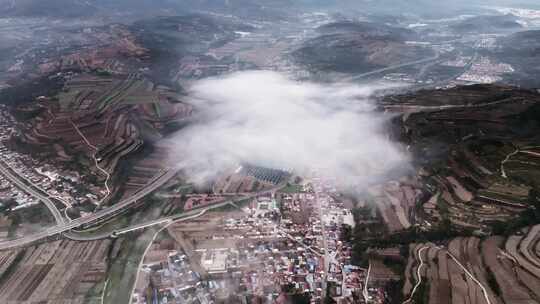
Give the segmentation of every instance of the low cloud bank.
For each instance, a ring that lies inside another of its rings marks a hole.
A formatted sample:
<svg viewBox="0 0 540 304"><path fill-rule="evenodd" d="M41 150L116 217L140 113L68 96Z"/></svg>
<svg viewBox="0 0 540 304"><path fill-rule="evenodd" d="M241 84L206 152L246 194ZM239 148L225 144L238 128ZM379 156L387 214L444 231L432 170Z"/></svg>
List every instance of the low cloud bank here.
<svg viewBox="0 0 540 304"><path fill-rule="evenodd" d="M193 182L202 183L210 180L221 172L233 169L240 164L247 163L281 169L291 169L303 174L315 168L340 179L345 179L357 185L366 184L396 168L404 168L407 164L407 159L398 146L389 140L384 129L389 117L379 112L375 112L370 97L375 90L382 87L345 84L326 85L293 81L280 74L273 72L250 71L237 73L222 77L198 81L189 89L190 101L198 112L191 124L173 136L174 152L173 160Z"/></svg>

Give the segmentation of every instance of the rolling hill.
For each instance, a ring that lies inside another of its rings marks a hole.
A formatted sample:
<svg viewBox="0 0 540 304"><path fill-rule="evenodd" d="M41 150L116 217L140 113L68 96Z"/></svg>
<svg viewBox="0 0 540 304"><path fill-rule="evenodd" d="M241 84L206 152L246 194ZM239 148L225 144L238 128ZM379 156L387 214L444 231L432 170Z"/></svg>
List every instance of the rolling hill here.
<svg viewBox="0 0 540 304"><path fill-rule="evenodd" d="M366 22L341 22L324 25L318 29L319 36L305 42L303 46L292 54L297 63L311 70L350 73L359 73L421 59L435 55L432 50L418 46L406 44L406 40L414 38L414 33L404 29Z"/></svg>

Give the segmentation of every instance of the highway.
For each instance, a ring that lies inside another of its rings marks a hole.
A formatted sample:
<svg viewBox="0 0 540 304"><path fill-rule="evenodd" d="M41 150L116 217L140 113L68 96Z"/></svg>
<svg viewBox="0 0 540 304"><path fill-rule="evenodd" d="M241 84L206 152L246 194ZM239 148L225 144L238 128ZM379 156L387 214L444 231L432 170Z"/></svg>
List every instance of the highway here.
<svg viewBox="0 0 540 304"><path fill-rule="evenodd" d="M43 202L50 211L56 221L57 225L66 225L66 220L62 216L61 212L57 209L55 205L50 199L50 198L42 194L31 186L24 182L25 178L20 177L15 175L16 171L11 168L8 164L3 161L0 161L0 173L3 175L19 188L34 197Z"/></svg>
<svg viewBox="0 0 540 304"><path fill-rule="evenodd" d="M203 215L209 211L213 209L219 208L235 203L231 201L228 201L220 203L202 209L198 209L190 211L185 213L169 216L154 220L138 224L124 228L112 231L105 232L93 235L85 235L77 233L71 231L63 234L66 238L73 240L80 241L92 241L104 239L112 237L117 237L123 234L153 226L162 224L166 224L174 222L180 222L197 218Z"/></svg>
<svg viewBox="0 0 540 304"><path fill-rule="evenodd" d="M388 67L379 69L364 73L355 75L347 78L343 80L349 82L353 82L359 80L368 76L370 76L397 69L420 64L427 63L438 60L440 57L440 53L435 56L419 60L404 63Z"/></svg>
<svg viewBox="0 0 540 304"><path fill-rule="evenodd" d="M449 82L454 80L458 78L469 70L472 66L474 62L478 59L479 54L477 51L472 57L470 61L468 62L464 68L457 73L445 79L437 81L437 82L429 84L414 85L408 88L409 91L416 91L426 89L431 89L436 88L440 86L444 86L448 84Z"/></svg>
<svg viewBox="0 0 540 304"><path fill-rule="evenodd" d="M64 223L37 233L22 237L18 239L5 241L0 241L0 250L6 250L30 245L34 242L68 232L73 229L90 225L95 224L101 221L105 221L124 212L135 203L160 187L176 175L177 170L168 170L159 174L154 178L144 187L130 197L121 201L110 207L98 211L87 217L79 218L67 223ZM268 193L272 193L284 186L282 183L273 188L244 196L239 200L244 200ZM234 201L227 201L208 207L207 209L214 209L229 204L234 204ZM166 222L167 218L166 218L142 224L136 226L150 226L155 225L159 222ZM74 234L67 234L68 237L77 238ZM79 237L81 241L88 240L92 240L83 238ZM141 229L143 228L130 227L131 232L134 228ZM179 216L173 216L172 218Z"/></svg>
<svg viewBox="0 0 540 304"><path fill-rule="evenodd" d="M446 110L453 109L478 108L486 107L499 104L506 103L513 101L513 99L504 99L495 101L476 104L445 105L435 106L426 106L410 104L401 105L397 104L385 104L381 106L386 110L398 110L401 112L415 113L416 112L425 112Z"/></svg>
<svg viewBox="0 0 540 304"><path fill-rule="evenodd" d="M176 170L170 170L162 173L156 178L149 182L146 186L130 197L108 208L98 211L91 215L86 217L76 219L68 223L65 223L34 234L29 235L18 239L0 242L0 250L5 250L29 245L36 241L57 235L88 224L92 224L119 214L126 210L126 209L158 188L175 176L177 172Z"/></svg>

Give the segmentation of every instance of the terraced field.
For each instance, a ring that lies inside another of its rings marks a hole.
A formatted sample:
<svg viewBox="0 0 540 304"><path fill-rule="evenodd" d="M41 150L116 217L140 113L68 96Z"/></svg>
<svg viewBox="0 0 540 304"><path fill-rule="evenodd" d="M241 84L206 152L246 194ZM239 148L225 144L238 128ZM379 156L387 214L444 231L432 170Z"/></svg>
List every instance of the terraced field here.
<svg viewBox="0 0 540 304"><path fill-rule="evenodd" d="M421 195L421 187L416 179L404 178L397 182L389 182L379 188L373 187L369 192L375 203L389 231L394 232L410 228L416 223L416 217L415 210L416 204Z"/></svg>
<svg viewBox="0 0 540 304"><path fill-rule="evenodd" d="M471 87L431 92L421 92L413 98L409 96L393 97L394 105L389 105L390 99L385 100L384 108L406 107L415 113L404 114L402 121L403 132L421 170L420 178L431 198L425 201L424 210L425 220L434 225L442 220L448 220L456 227L490 233L494 223L504 223L515 218L530 207L530 192L539 186L538 182L540 175L540 155L536 149L540 144L538 114L540 110L540 95L536 92L507 87L485 86L471 86ZM449 102L441 106L439 99Z"/></svg>
<svg viewBox="0 0 540 304"><path fill-rule="evenodd" d="M147 182L161 170L165 169L166 149L162 147L153 148L151 153L140 153L142 147L162 137L168 123L191 115L192 111L191 107L176 100L176 95L166 88L156 88L154 84L135 74L124 77L101 76L84 74L73 77L67 84L57 99L49 98L35 106L44 109L26 125L28 129L23 136L24 142L43 150L49 149L53 158L71 163L76 162L82 171L96 177L99 184L107 182L111 189L122 186L127 194L135 191ZM118 183L115 177L123 160L129 159L134 155L139 155L133 166L129 167L130 173L125 175L130 177L127 183Z"/></svg>
<svg viewBox="0 0 540 304"><path fill-rule="evenodd" d="M437 246L433 244L411 244L410 249L410 256L406 271L406 279L403 291L405 295L410 295L418 281L417 272L422 276L422 284L430 287L423 289L425 294L415 296L430 301L424 303L486 303L531 304L540 302L540 224L528 228L518 234L512 235L507 238L500 236L493 236L482 240L476 237L458 238L452 240L445 246ZM423 266L418 270L421 262Z"/></svg>

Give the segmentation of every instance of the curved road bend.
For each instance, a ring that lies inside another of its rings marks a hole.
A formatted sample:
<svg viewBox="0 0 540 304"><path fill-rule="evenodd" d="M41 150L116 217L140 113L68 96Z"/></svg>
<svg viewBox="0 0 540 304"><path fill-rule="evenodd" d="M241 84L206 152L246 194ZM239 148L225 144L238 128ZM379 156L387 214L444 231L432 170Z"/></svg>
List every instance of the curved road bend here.
<svg viewBox="0 0 540 304"><path fill-rule="evenodd" d="M18 239L0 242L0 250L4 250L24 246L45 238L54 236L86 224L90 224L103 219L120 212L124 209L135 203L157 189L176 175L177 171L175 170L171 170L165 172L148 184L141 190L130 197L108 208L99 211L87 217L76 219L70 222L50 228L44 231L26 236Z"/></svg>
<svg viewBox="0 0 540 304"><path fill-rule="evenodd" d="M3 161L0 161L0 173L3 175L19 188L34 197L43 202L50 211L56 221L57 225L66 225L66 220L62 216L61 212L57 208L50 198L42 194L38 191L29 185L24 182L25 179L12 173L12 169L16 173L10 166Z"/></svg>

